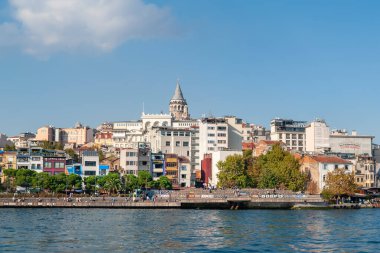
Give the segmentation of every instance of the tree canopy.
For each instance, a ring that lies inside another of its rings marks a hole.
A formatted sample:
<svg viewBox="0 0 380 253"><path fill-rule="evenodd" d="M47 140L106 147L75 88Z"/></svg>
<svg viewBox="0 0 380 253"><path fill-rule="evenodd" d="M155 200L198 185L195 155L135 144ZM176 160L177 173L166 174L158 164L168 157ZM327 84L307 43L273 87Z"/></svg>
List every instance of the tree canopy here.
<svg viewBox="0 0 380 253"><path fill-rule="evenodd" d="M358 186L356 185L355 180L354 173L346 173L346 171L344 168L340 168L330 172L328 172L326 176L325 186L322 192L322 196L326 199L330 199L334 197L345 195L350 195L354 194L357 189Z"/></svg>
<svg viewBox="0 0 380 253"><path fill-rule="evenodd" d="M297 191L304 190L306 185L307 179L306 174L300 172L300 163L288 152L283 150L280 145L274 145L271 151L254 159L250 150L244 152L243 155L236 155L228 156L225 161L220 161L217 165L219 169L218 177L219 181L219 186L224 187L242 187L274 188L287 189Z"/></svg>

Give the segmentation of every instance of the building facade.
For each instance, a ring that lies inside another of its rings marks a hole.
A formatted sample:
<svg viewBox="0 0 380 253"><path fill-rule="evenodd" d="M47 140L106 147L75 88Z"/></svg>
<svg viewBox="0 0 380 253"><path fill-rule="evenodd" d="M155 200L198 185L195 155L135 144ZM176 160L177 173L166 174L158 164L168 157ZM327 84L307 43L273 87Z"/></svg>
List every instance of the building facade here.
<svg viewBox="0 0 380 253"><path fill-rule="evenodd" d="M271 121L271 140L276 141L281 141L286 144L287 148L291 150L306 151L306 138L305 129L307 122L305 121L296 121L289 119L284 119L276 118Z"/></svg>

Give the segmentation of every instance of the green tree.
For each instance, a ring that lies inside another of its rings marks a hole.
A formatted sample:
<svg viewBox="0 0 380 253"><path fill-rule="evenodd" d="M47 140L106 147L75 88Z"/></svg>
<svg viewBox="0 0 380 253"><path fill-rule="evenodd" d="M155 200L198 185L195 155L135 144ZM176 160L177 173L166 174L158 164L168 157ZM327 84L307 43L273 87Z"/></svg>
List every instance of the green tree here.
<svg viewBox="0 0 380 253"><path fill-rule="evenodd" d="M80 189L82 186L82 180L81 176L80 176L76 174L71 174L67 176L67 180L68 188L69 189L71 190L72 188L76 189Z"/></svg>
<svg viewBox="0 0 380 253"><path fill-rule="evenodd" d="M288 189L293 191L297 191L304 190L306 186L307 180L307 175L299 171L300 165L297 159L295 159L293 155L286 151L284 151L280 145L274 145L271 151L264 155L262 155L257 159L254 170L258 177L258 188L275 188Z"/></svg>
<svg viewBox="0 0 380 253"><path fill-rule="evenodd" d="M358 187L355 182L355 177L353 172L351 173L346 173L345 169L341 168L340 168L330 172L328 172L326 177L325 186L322 192L322 196L326 199L330 200L334 197L339 197L343 195L353 195L357 189Z"/></svg>
<svg viewBox="0 0 380 253"><path fill-rule="evenodd" d="M14 191L15 187L15 181L17 170L13 169L5 169L4 168L3 173L6 178L5 179L5 186L7 191Z"/></svg>
<svg viewBox="0 0 380 253"><path fill-rule="evenodd" d="M64 173L60 173L55 175L50 178L51 186L51 190L54 192L61 192L61 193L65 192L67 185L67 175Z"/></svg>
<svg viewBox="0 0 380 253"><path fill-rule="evenodd" d="M65 149L66 154L67 154L72 158L74 162L78 162L79 161L79 157L77 153L72 149L71 148L69 149Z"/></svg>
<svg viewBox="0 0 380 253"><path fill-rule="evenodd" d="M220 161L216 164L219 169L218 178L218 186L230 188L235 187L239 187L244 188L250 186L251 181L248 174L248 165L246 160L243 158L246 158L242 155L235 154L227 157L225 161Z"/></svg>
<svg viewBox="0 0 380 253"><path fill-rule="evenodd" d="M4 151L16 151L16 148L14 144L8 145L7 143L4 148Z"/></svg>
<svg viewBox="0 0 380 253"><path fill-rule="evenodd" d="M16 185L28 188L28 187L32 186L33 181L35 176L36 176L37 172L27 169L18 169L16 173Z"/></svg>
<svg viewBox="0 0 380 253"><path fill-rule="evenodd" d="M32 185L34 188L38 188L46 190L51 190L51 177L52 177L49 173L45 172L41 172L43 173L37 173L35 177L33 178Z"/></svg>
<svg viewBox="0 0 380 253"><path fill-rule="evenodd" d="M158 180L159 185L159 189L172 189L172 184L168 177L164 176L160 176Z"/></svg>
<svg viewBox="0 0 380 253"><path fill-rule="evenodd" d="M105 180L105 184L104 187L108 192L109 195L113 193L116 193L120 191L121 187L121 183L119 174L115 173L111 173L106 176L104 176Z"/></svg>
<svg viewBox="0 0 380 253"><path fill-rule="evenodd" d="M134 175L130 174L126 175L123 178L125 186L125 190L128 191L133 191L133 190L138 188L139 186L138 178Z"/></svg>
<svg viewBox="0 0 380 253"><path fill-rule="evenodd" d="M138 174L138 183L140 187L145 187L145 188L149 186L148 183L152 181L153 180L151 174L147 171L139 171Z"/></svg>

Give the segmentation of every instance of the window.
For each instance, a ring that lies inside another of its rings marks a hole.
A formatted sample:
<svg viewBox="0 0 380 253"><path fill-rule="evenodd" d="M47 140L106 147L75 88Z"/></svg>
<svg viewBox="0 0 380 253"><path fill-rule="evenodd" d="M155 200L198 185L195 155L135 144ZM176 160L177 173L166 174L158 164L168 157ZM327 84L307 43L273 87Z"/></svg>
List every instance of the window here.
<svg viewBox="0 0 380 253"><path fill-rule="evenodd" d="M173 132L173 136L179 136L178 132L174 131L176 132Z"/></svg>
<svg viewBox="0 0 380 253"><path fill-rule="evenodd" d="M282 139L282 133L279 134L279 139Z"/></svg>
<svg viewBox="0 0 380 253"><path fill-rule="evenodd" d="M214 137L216 135L213 133L209 133L208 136L210 137Z"/></svg>
<svg viewBox="0 0 380 253"><path fill-rule="evenodd" d="M45 168L52 168L52 163L50 162L45 162L44 165Z"/></svg>
<svg viewBox="0 0 380 253"><path fill-rule="evenodd" d="M209 127L206 129L210 130L214 130L215 128L211 126L207 126Z"/></svg>
<svg viewBox="0 0 380 253"><path fill-rule="evenodd" d="M92 166L90 167L96 166L96 161L85 161L85 166Z"/></svg>
<svg viewBox="0 0 380 253"><path fill-rule="evenodd" d="M218 137L226 137L226 133L218 133Z"/></svg>
<svg viewBox="0 0 380 253"><path fill-rule="evenodd" d="M286 134L286 139L290 139L290 134Z"/></svg>
<svg viewBox="0 0 380 253"><path fill-rule="evenodd" d="M303 134L298 134L298 139L303 139Z"/></svg>
<svg viewBox="0 0 380 253"><path fill-rule="evenodd" d="M185 132L185 136L190 136L190 132Z"/></svg>
<svg viewBox="0 0 380 253"><path fill-rule="evenodd" d="M185 133L183 132L179 132L179 136L185 136Z"/></svg>
<svg viewBox="0 0 380 253"><path fill-rule="evenodd" d="M171 136L172 135L171 132L167 132L166 135L167 136Z"/></svg>
<svg viewBox="0 0 380 253"><path fill-rule="evenodd" d="M184 141L183 144L184 147L188 147L189 146L189 142L188 141Z"/></svg>
<svg viewBox="0 0 380 253"><path fill-rule="evenodd" d="M183 165L181 167L182 172L183 171L187 171L187 167Z"/></svg>
<svg viewBox="0 0 380 253"><path fill-rule="evenodd" d="M96 175L96 171L84 171L84 175L88 176L95 175Z"/></svg>
<svg viewBox="0 0 380 253"><path fill-rule="evenodd" d="M290 145L290 140L286 140L286 145L290 146L288 145Z"/></svg>
<svg viewBox="0 0 380 253"><path fill-rule="evenodd" d="M55 168L64 168L64 163L62 162L55 162ZM96 166L96 161L95 164L94 166Z"/></svg>
<svg viewBox="0 0 380 253"><path fill-rule="evenodd" d="M338 169L338 165L335 165L335 169Z"/></svg>
<svg viewBox="0 0 380 253"><path fill-rule="evenodd" d="M128 166L132 166L136 165L136 161L126 161L126 165Z"/></svg>
<svg viewBox="0 0 380 253"><path fill-rule="evenodd" d="M293 140L292 142L292 146L296 146L297 145L297 141Z"/></svg>
<svg viewBox="0 0 380 253"><path fill-rule="evenodd" d="M170 146L170 141L166 141L165 145L168 146Z"/></svg>
<svg viewBox="0 0 380 253"><path fill-rule="evenodd" d="M348 170L348 165L345 165L345 170Z"/></svg>
<svg viewBox="0 0 380 253"><path fill-rule="evenodd" d="M186 174L182 174L181 177L182 179L186 179Z"/></svg>
<svg viewBox="0 0 380 253"><path fill-rule="evenodd" d="M176 141L175 146L178 147L180 146L180 141Z"/></svg>
<svg viewBox="0 0 380 253"><path fill-rule="evenodd" d="M212 147L208 147L209 152L210 151L213 151L215 149Z"/></svg>
<svg viewBox="0 0 380 253"><path fill-rule="evenodd" d="M126 156L128 157L132 157L137 156L137 153L135 152L126 152Z"/></svg>
<svg viewBox="0 0 380 253"><path fill-rule="evenodd" d="M175 162L167 162L166 165L166 167L177 167L177 163Z"/></svg>
<svg viewBox="0 0 380 253"><path fill-rule="evenodd" d="M226 140L218 140L218 144L226 144Z"/></svg>
<svg viewBox="0 0 380 253"><path fill-rule="evenodd" d="M223 126L219 126L218 125L217 130L222 131L226 131L226 127Z"/></svg>
<svg viewBox="0 0 380 253"><path fill-rule="evenodd" d="M41 157L32 157L32 161L40 161L41 159Z"/></svg>
<svg viewBox="0 0 380 253"><path fill-rule="evenodd" d="M139 161L139 165L142 166L146 166L147 165L147 161Z"/></svg>
<svg viewBox="0 0 380 253"><path fill-rule="evenodd" d="M326 175L323 175L323 181L324 183L326 179Z"/></svg>
<svg viewBox="0 0 380 253"><path fill-rule="evenodd" d="M208 140L209 145L210 144L212 144L216 141L212 140Z"/></svg>
<svg viewBox="0 0 380 253"><path fill-rule="evenodd" d="M303 146L303 141L298 141L298 144L299 146Z"/></svg>

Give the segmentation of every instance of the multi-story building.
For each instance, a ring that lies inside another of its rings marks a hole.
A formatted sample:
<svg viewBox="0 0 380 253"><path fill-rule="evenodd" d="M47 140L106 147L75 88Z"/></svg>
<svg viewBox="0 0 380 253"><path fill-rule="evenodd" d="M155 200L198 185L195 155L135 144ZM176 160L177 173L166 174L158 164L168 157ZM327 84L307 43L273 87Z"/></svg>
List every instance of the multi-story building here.
<svg viewBox="0 0 380 253"><path fill-rule="evenodd" d="M265 129L265 127L248 123L243 123L242 126L242 134L243 142L246 143L257 143L262 140L270 140L270 131Z"/></svg>
<svg viewBox="0 0 380 253"><path fill-rule="evenodd" d="M97 177L99 174L99 155L97 151L93 151L87 150L82 152L82 169L83 177L94 176L96 175Z"/></svg>
<svg viewBox="0 0 380 253"><path fill-rule="evenodd" d="M17 152L15 151L1 151L0 156L0 168L3 169L16 169L17 167Z"/></svg>
<svg viewBox="0 0 380 253"><path fill-rule="evenodd" d="M35 139L37 141L46 141L51 142L55 141L55 128L52 126L44 126L42 127L37 129L37 133Z"/></svg>
<svg viewBox="0 0 380 253"><path fill-rule="evenodd" d="M161 153L151 153L151 167L153 180L158 180L159 178L160 177L165 175L165 154Z"/></svg>
<svg viewBox="0 0 380 253"><path fill-rule="evenodd" d="M306 147L306 138L305 129L307 122L305 121L296 121L289 119L282 119L276 118L271 121L271 140L276 141L281 141L286 144L287 148L291 150L305 151Z"/></svg>
<svg viewBox="0 0 380 253"><path fill-rule="evenodd" d="M372 157L371 157L363 155L356 157L356 158L353 162L355 170L355 181L358 186L367 188L370 187L376 187L376 164Z"/></svg>
<svg viewBox="0 0 380 253"><path fill-rule="evenodd" d="M330 148L330 132L329 127L324 120L318 119L316 119L316 120L308 124L305 129L306 137L306 150L307 152L318 153L323 153L329 150Z"/></svg>
<svg viewBox="0 0 380 253"><path fill-rule="evenodd" d="M151 151L150 144L142 142L138 144L138 148L126 148L120 150L120 167L122 175L129 174L135 175L137 176L139 171L147 171L151 173Z"/></svg>
<svg viewBox="0 0 380 253"><path fill-rule="evenodd" d="M28 148L30 145L30 140L34 139L36 136L35 134L28 132L24 133L22 133L16 136L11 137L7 138L7 140L12 142L15 146L17 148Z"/></svg>
<svg viewBox="0 0 380 253"><path fill-rule="evenodd" d="M336 153L352 154L356 156L362 155L372 157L372 148L374 136L358 135L356 131L353 131L351 135L348 134L346 130L333 130L330 135L330 142L331 152Z"/></svg>
<svg viewBox="0 0 380 253"><path fill-rule="evenodd" d="M339 157L335 156L315 155L316 156L310 155L303 156L299 156L296 158L300 159L301 166L300 170L308 174L311 180L309 184L308 190L313 194L320 194L325 187L326 183L327 174L339 168L345 169L346 173L352 173L354 169L352 163ZM315 187L311 187L312 184Z"/></svg>
<svg viewBox="0 0 380 253"><path fill-rule="evenodd" d="M171 182L174 188L179 186L179 177L178 166L179 160L177 155L175 154L166 154L165 157L165 174Z"/></svg>
<svg viewBox="0 0 380 253"><path fill-rule="evenodd" d="M199 156L202 157L207 153L210 153L216 151L225 150L229 149L229 139L228 135L229 131L227 121L223 118L204 118L200 120L199 129ZM241 142L240 144L240 151L241 149Z"/></svg>
<svg viewBox="0 0 380 253"><path fill-rule="evenodd" d="M192 175L191 164L190 160L186 157L181 157L181 155L178 159L179 165L178 164L179 178L179 186L182 187L188 187L192 186Z"/></svg>
<svg viewBox="0 0 380 253"><path fill-rule="evenodd" d="M44 166L43 171L44 172L46 172L52 175L63 173L65 173L66 172L65 167L66 169L66 160L65 156L51 155L47 155L43 157Z"/></svg>

